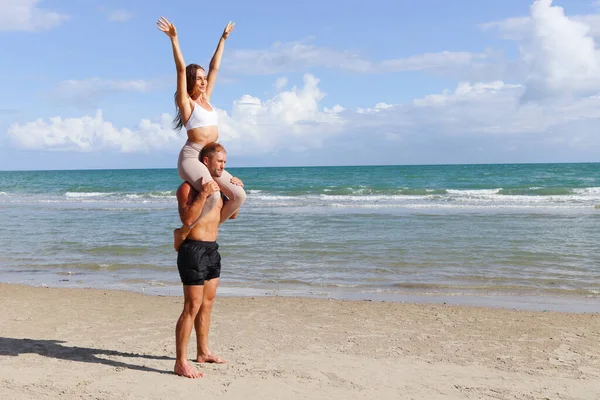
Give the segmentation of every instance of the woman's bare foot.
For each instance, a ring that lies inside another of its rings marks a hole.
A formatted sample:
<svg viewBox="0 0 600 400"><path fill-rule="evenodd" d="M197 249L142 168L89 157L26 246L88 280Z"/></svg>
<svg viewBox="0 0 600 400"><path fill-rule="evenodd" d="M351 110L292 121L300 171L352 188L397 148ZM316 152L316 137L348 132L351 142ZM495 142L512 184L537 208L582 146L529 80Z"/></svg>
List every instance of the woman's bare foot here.
<svg viewBox="0 0 600 400"><path fill-rule="evenodd" d="M198 355L197 360L195 360L199 363L209 363L224 364L227 362L226 361L215 354L211 352L210 353L202 355Z"/></svg>
<svg viewBox="0 0 600 400"><path fill-rule="evenodd" d="M175 251L179 251L179 249L185 240L187 236L188 235L184 235L182 228L178 228L173 231L174 241L174 247Z"/></svg>
<svg viewBox="0 0 600 400"><path fill-rule="evenodd" d="M175 364L174 371L175 374L189 378L199 378L204 376L204 374L199 371L191 365L186 361L185 363L176 362Z"/></svg>

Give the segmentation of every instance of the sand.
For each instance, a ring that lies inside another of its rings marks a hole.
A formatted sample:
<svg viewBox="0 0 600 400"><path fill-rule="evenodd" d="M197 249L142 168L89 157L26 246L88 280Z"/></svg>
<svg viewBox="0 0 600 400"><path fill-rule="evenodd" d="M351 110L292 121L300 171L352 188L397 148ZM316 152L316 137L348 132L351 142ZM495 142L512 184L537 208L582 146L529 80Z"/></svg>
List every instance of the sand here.
<svg viewBox="0 0 600 400"><path fill-rule="evenodd" d="M174 362L174 327L182 306L182 297L164 297L106 290L38 288L0 283L0 399L176 399L180 398L231 399L600 399L600 314L520 311L478 307L275 297L218 297L213 312L210 344L215 352L229 361L226 365L198 364L205 377L195 380L179 377L171 373ZM195 337L192 333L189 357L195 357Z"/></svg>

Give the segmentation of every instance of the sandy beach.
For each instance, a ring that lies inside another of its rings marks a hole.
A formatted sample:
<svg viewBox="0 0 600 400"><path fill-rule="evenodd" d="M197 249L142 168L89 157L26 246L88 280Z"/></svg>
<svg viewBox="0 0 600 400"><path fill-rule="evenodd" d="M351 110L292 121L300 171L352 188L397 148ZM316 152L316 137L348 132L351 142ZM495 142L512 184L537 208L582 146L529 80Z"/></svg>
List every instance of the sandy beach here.
<svg viewBox="0 0 600 400"><path fill-rule="evenodd" d="M205 376L194 381L171 374L174 361L174 326L181 309L182 299L94 289L59 289L0 284L0 399L156 399L197 397L227 399L588 399L600 399L600 314L537 312L461 306L273 297L240 298L220 297L215 304L211 334L212 349L228 361L225 365L198 365ZM193 334L190 343L190 358L195 355Z"/></svg>

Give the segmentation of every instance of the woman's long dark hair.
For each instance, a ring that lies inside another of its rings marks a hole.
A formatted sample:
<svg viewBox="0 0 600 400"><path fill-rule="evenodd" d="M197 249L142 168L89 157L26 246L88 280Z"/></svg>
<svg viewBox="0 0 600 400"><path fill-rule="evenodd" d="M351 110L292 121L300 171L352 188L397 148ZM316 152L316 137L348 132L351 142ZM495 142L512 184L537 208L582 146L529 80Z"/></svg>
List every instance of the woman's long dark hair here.
<svg viewBox="0 0 600 400"><path fill-rule="evenodd" d="M196 82L197 73L198 69L205 70L200 65L196 64L189 64L186 68L186 87L188 95L192 95ZM174 99L175 97L176 115L173 120L174 128L177 131L184 127L179 107L177 103L177 92L175 92Z"/></svg>

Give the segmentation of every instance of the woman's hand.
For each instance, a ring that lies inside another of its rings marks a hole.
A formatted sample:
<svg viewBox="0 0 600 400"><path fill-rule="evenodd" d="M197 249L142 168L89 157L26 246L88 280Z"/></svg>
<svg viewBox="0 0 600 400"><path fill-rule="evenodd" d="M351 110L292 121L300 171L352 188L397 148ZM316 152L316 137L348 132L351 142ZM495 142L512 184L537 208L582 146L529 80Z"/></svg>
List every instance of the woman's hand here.
<svg viewBox="0 0 600 400"><path fill-rule="evenodd" d="M230 33L234 30L235 24L230 21L225 28L223 33L222 36L223 39L227 39Z"/></svg>
<svg viewBox="0 0 600 400"><path fill-rule="evenodd" d="M244 186L243 182L238 178L236 177L232 177L230 180L231 183L238 186Z"/></svg>
<svg viewBox="0 0 600 400"><path fill-rule="evenodd" d="M172 39L176 37L177 36L177 32L175 26L171 23L164 17L160 17L162 18L157 21L157 26L159 30L163 32Z"/></svg>

